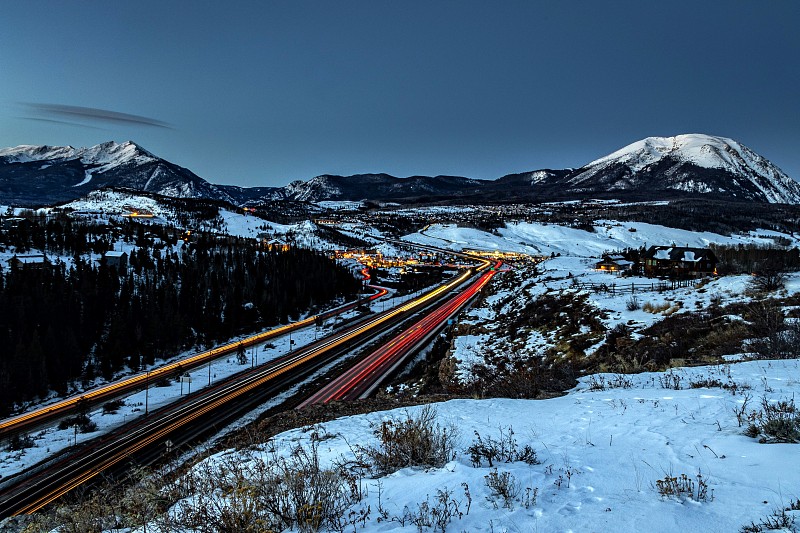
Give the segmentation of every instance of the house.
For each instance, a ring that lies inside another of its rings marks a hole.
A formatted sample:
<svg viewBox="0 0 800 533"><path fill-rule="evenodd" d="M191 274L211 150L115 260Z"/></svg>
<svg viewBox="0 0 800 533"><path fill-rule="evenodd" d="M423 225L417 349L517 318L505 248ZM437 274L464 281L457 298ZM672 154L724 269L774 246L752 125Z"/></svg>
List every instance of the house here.
<svg viewBox="0 0 800 533"><path fill-rule="evenodd" d="M264 232L265 233L258 233L256 237L262 247L267 250L272 251L287 251L292 247L289 243L283 240L275 238L272 238L272 234Z"/></svg>
<svg viewBox="0 0 800 533"><path fill-rule="evenodd" d="M634 263L620 255L604 255L601 261L597 262L595 266L597 270L609 272L620 272L632 270Z"/></svg>
<svg viewBox="0 0 800 533"><path fill-rule="evenodd" d="M50 266L50 262L45 255L37 254L33 255L15 255L7 261L11 268L20 268L24 267L32 269L43 269L46 267Z"/></svg>
<svg viewBox="0 0 800 533"><path fill-rule="evenodd" d="M265 247L270 251L280 251L284 252L290 250L290 244L282 240L278 239L273 239L266 242Z"/></svg>
<svg viewBox="0 0 800 533"><path fill-rule="evenodd" d="M644 274L649 277L694 278L709 275L716 275L716 257L711 250L702 248L666 246L651 246L644 254Z"/></svg>
<svg viewBox="0 0 800 533"><path fill-rule="evenodd" d="M109 251L104 254L103 258L107 266L113 266L120 270L126 270L128 265L128 254L124 252L118 251Z"/></svg>

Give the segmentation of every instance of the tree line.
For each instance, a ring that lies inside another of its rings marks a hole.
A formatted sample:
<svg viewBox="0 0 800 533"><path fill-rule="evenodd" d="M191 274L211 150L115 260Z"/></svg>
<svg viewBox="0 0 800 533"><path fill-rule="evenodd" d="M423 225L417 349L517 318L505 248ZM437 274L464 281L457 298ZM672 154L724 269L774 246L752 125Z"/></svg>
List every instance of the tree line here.
<svg viewBox="0 0 800 533"><path fill-rule="evenodd" d="M361 283L342 267L318 253L309 250L267 251L251 240L229 237L222 241L206 233L190 244L141 247L132 252L126 270L75 253L70 259L56 259L45 268L7 267L0 275L0 359L0 415L7 415L14 404L44 396L53 391L63 395L76 380L91 383L98 375L108 379L125 367L136 370L154 360L199 345L212 345L237 335L298 318L299 313L336 298L353 299ZM62 236L46 234L48 239L63 243L62 254L109 240L109 235L98 232L95 239L85 236L86 227L74 223L68 236L63 235L66 226L50 229ZM132 229L130 238L136 241L138 230ZM27 226L26 238L37 233Z"/></svg>

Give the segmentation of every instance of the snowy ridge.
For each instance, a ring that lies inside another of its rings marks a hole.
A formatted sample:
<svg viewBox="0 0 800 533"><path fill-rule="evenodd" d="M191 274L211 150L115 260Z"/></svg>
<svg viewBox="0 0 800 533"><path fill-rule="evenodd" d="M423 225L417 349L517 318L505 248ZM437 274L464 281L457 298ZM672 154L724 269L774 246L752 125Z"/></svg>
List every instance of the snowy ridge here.
<svg viewBox="0 0 800 533"><path fill-rule="evenodd" d="M629 189L643 184L644 176L654 174L661 179L664 187L669 189L706 194L731 192L735 196L748 196L772 203L800 203L800 185L769 161L738 142L728 138L701 134L685 134L672 137L649 137L638 141L586 165L568 180L571 186L582 186L609 176L604 183L612 190ZM716 175L696 172L697 168L725 172L728 177L728 185Z"/></svg>
<svg viewBox="0 0 800 533"><path fill-rule="evenodd" d="M111 141L86 148L35 146L24 145L0 150L0 197L9 204L39 206L74 200L92 190L111 187L132 189L177 197L207 198L232 202L233 198L223 190L207 182L187 169L155 156L131 141L120 143Z"/></svg>
<svg viewBox="0 0 800 533"><path fill-rule="evenodd" d="M143 163L157 160L154 156L131 141L120 143L110 141L91 147L74 148L70 146L61 147L22 145L16 147L0 149L0 157L4 157L9 162L51 161L55 162L79 159L84 164L101 166L96 170L101 172L118 165L122 165L133 161Z"/></svg>
<svg viewBox="0 0 800 533"><path fill-rule="evenodd" d="M683 161L688 161L707 168L730 168L734 163L725 147L732 147L741 151L740 145L731 139L701 134L686 134L672 137L649 137L630 144L608 155L589 163L586 167L594 167L608 162L619 163L626 163L634 171L638 171L666 156L670 156Z"/></svg>
<svg viewBox="0 0 800 533"><path fill-rule="evenodd" d="M44 146L28 145L20 145L16 147L4 148L0 149L0 157L6 158L7 162L17 162L22 163L34 161L43 161L61 159L69 159L76 150L72 146L57 147L45 145Z"/></svg>
<svg viewBox="0 0 800 533"><path fill-rule="evenodd" d="M285 187L287 197L291 198L298 201L313 201L338 197L342 193L341 189L332 184L329 176L317 176L305 182L301 180L294 181Z"/></svg>
<svg viewBox="0 0 800 533"><path fill-rule="evenodd" d="M670 200L690 195L723 200L800 204L800 185L769 161L738 142L728 138L701 134L686 134L673 137L647 137L577 169L541 170L506 175L494 180L478 180L457 176L412 176L401 178L382 173L370 173L347 176L324 174L306 181L296 180L283 187L241 187L210 184L187 169L155 156L130 141L122 143L108 142L86 148L23 145L0 150L0 196L4 202L16 205L47 205L72 200L87 190L105 187L125 187L168 195L199 197L228 201L243 206L279 200L306 202L333 201L363 201L408 203L472 198L475 202L491 201L514 202L567 200L593 198L644 201Z"/></svg>

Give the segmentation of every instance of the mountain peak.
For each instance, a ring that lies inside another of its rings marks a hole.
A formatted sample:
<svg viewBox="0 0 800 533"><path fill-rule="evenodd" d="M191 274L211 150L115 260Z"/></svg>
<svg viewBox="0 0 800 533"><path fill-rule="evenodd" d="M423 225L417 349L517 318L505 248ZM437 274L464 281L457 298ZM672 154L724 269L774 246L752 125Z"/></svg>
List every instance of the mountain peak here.
<svg viewBox="0 0 800 533"><path fill-rule="evenodd" d="M683 134L670 137L648 137L630 144L585 166L593 166L610 161L617 162L633 161L640 166L650 164L665 157L671 157L692 163L705 168L725 168L726 164L730 164L731 158L725 154L741 153L742 149L741 145L732 139L704 134Z"/></svg>
<svg viewBox="0 0 800 533"><path fill-rule="evenodd" d="M569 178L569 185L586 190L604 191L641 189L648 186L651 190L682 191L686 193L713 194L745 200L763 201L773 203L800 203L800 185L767 160L737 141L724 137L695 133L664 137L648 137L630 144L575 171Z"/></svg>
<svg viewBox="0 0 800 533"><path fill-rule="evenodd" d="M45 205L77 198L91 190L106 187L121 187L151 192L168 196L213 198L232 201L230 196L188 170L155 156L132 141L122 142L108 141L90 147L74 148L70 146L61 147L24 145L0 150L0 197L5 202L16 205Z"/></svg>

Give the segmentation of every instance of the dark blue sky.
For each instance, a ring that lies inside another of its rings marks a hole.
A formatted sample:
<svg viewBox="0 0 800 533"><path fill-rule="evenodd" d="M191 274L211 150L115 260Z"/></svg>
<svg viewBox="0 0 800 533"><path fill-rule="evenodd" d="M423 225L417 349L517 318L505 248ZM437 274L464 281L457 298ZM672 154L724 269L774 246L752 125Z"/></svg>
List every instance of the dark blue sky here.
<svg viewBox="0 0 800 533"><path fill-rule="evenodd" d="M43 144L86 146L109 140L131 140L213 182L244 185L279 185L325 173L387 172L398 176L448 174L492 179L511 172L580 166L645 136L699 133L733 137L774 162L796 180L800 173L800 1L668 1L380 2L203 2L199 1L73 2L35 0L3 4L0 38L0 146Z"/></svg>

